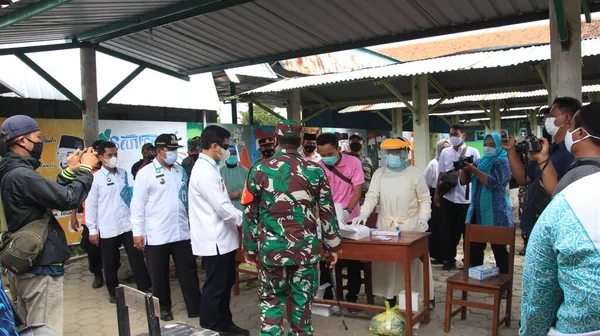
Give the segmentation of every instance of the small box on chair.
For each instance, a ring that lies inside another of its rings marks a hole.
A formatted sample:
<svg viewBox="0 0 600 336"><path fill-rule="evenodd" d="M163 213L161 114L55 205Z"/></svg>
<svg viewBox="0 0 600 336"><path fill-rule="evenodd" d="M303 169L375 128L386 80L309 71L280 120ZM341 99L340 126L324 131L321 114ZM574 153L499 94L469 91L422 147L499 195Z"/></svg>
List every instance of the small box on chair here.
<svg viewBox="0 0 600 336"><path fill-rule="evenodd" d="M469 278L477 280L484 280L495 277L499 275L499 268L493 265L487 264L469 268Z"/></svg>

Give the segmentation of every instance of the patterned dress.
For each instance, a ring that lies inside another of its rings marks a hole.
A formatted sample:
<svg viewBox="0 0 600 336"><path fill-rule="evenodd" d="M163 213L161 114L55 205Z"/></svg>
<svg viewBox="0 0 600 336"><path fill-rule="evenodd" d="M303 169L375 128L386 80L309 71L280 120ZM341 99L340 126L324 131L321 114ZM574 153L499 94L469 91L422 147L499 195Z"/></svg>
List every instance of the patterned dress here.
<svg viewBox="0 0 600 336"><path fill-rule="evenodd" d="M554 198L538 220L529 240L525 264L523 270L523 290L520 335L534 336L557 335L600 335L600 210L597 203L600 198L600 190L591 186L600 186L600 172L576 181Z"/></svg>

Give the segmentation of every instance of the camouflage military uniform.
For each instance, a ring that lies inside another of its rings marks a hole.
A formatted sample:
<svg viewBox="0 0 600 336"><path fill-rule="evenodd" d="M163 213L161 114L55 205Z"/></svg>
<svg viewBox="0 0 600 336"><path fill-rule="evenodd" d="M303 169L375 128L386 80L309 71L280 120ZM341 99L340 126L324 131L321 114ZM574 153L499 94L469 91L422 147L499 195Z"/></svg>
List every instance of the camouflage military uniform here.
<svg viewBox="0 0 600 336"><path fill-rule="evenodd" d="M323 242L326 251L334 252L338 250L341 242L331 193L328 181L322 168L301 158L295 150L278 150L271 159L260 161L251 169L242 198L242 203L245 207L243 243L244 251L252 257L259 257L259 291L262 324L259 335L283 335L283 313L282 306L289 292L292 297L291 307L292 311L290 335L313 335L311 310L313 298L317 288L318 276L317 264L320 260L317 232L317 205L322 225ZM300 125L294 122L286 125Z"/></svg>
<svg viewBox="0 0 600 336"><path fill-rule="evenodd" d="M186 172L189 177L191 177L191 172L195 163L198 158L198 152L201 150L200 145L200 138L201 137L197 136L188 140L188 156L182 161L181 166Z"/></svg>

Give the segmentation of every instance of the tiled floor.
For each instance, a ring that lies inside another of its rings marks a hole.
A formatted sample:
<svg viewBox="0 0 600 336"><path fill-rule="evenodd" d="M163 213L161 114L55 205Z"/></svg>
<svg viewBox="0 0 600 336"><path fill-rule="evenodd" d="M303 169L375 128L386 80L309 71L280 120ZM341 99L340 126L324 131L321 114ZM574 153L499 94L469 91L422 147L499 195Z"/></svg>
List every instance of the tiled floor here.
<svg viewBox="0 0 600 336"><path fill-rule="evenodd" d="M65 335L83 335L87 336L104 335L117 335L117 321L115 305L109 303L106 288L91 289L93 278L87 269L86 259L81 259L68 265L64 286L64 314ZM342 330L339 316L326 317L314 316L315 335L348 335L368 335L369 320L373 314L363 314L356 316L345 315L349 331ZM255 288L241 290L241 295L232 297L232 309L235 323L250 330L252 335L257 335L260 322L258 301ZM418 336L445 335L443 329L445 290L445 279L457 271L449 272L442 271L440 266L434 265L433 270L437 306L433 312L430 324L421 326L417 333ZM447 335L458 335L468 336L491 335L492 315L486 311L471 310L466 322L457 317L452 321L452 329ZM510 328L500 327L500 335L517 335L520 310L522 268L524 257L517 256L515 266L514 301L512 310L513 322ZM188 319L177 280L171 281L175 321L181 321L196 325L200 322L196 319ZM130 310L132 335L146 331L145 314ZM123 266L121 272L121 278L126 278L129 274L126 258L122 258ZM472 293L471 298L491 303L491 299ZM486 252L486 262L494 263L490 248ZM521 242L519 237L516 242Z"/></svg>

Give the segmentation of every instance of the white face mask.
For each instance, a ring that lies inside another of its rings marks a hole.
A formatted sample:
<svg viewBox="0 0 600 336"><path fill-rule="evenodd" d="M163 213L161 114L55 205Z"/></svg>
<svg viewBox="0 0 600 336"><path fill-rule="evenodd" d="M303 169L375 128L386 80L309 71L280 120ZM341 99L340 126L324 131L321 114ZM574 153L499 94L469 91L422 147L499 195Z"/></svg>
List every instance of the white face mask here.
<svg viewBox="0 0 600 336"><path fill-rule="evenodd" d="M117 166L117 157L113 157L107 160L105 158L104 163L108 168L113 169Z"/></svg>
<svg viewBox="0 0 600 336"><path fill-rule="evenodd" d="M566 149L570 152L572 152L572 149L573 145L578 143L586 139L591 137L600 140L600 137L597 137L589 134L589 133L584 137L575 141L574 141L572 137L574 133L578 131L581 128L577 128L572 132L567 131L567 134L565 138L565 143Z"/></svg>
<svg viewBox="0 0 600 336"><path fill-rule="evenodd" d="M463 138L458 136L453 136L451 137L450 138L450 142L453 147L456 147L461 145L463 141Z"/></svg>
<svg viewBox="0 0 600 336"><path fill-rule="evenodd" d="M563 115L563 116L557 118L551 117L549 117L545 120L544 127L549 134L554 137L558 132L560 128L565 124L558 126L555 125L555 121L562 118L566 116L567 115Z"/></svg>
<svg viewBox="0 0 600 336"><path fill-rule="evenodd" d="M230 156L230 151L222 148L223 147L219 147L221 151L220 155L218 152L217 154L219 161L222 162L226 161Z"/></svg>

